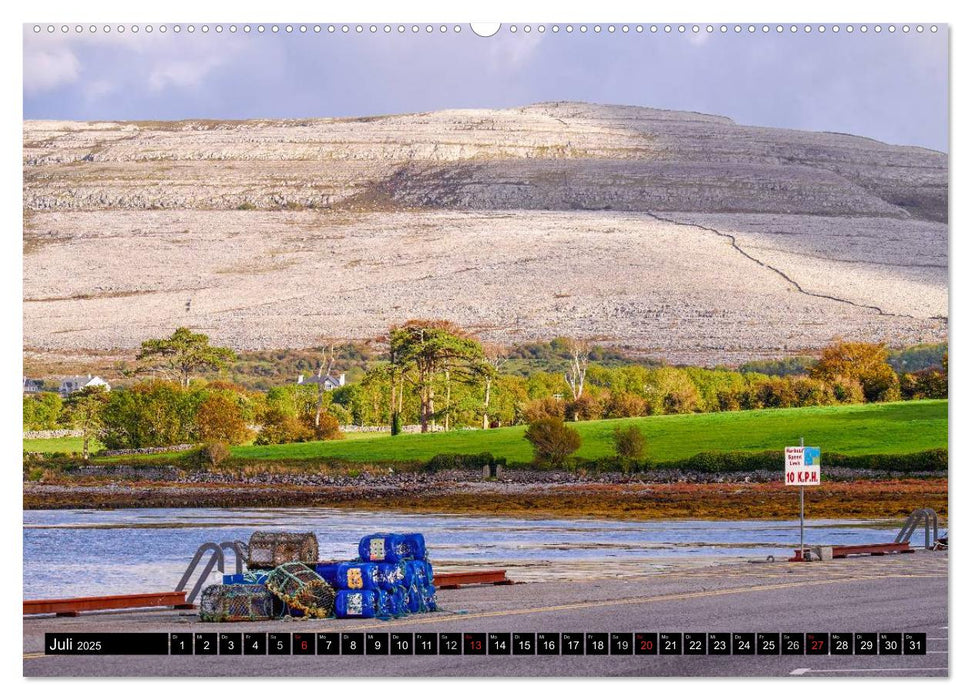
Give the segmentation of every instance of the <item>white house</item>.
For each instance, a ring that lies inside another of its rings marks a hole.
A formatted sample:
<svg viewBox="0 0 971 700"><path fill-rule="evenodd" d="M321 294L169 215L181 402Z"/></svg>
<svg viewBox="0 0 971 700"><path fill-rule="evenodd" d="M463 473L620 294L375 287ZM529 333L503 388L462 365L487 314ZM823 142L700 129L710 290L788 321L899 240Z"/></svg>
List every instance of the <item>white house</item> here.
<svg viewBox="0 0 971 700"><path fill-rule="evenodd" d="M44 379L34 379L23 376L23 394L35 394L43 391L44 383Z"/></svg>
<svg viewBox="0 0 971 700"><path fill-rule="evenodd" d="M105 391L110 391L110 384L106 381L99 377L89 374L85 376L74 376L63 378L60 384L59 392L62 396L66 397L85 388L97 386L103 387Z"/></svg>
<svg viewBox="0 0 971 700"><path fill-rule="evenodd" d="M297 382L298 385L322 385L325 391L330 391L346 384L346 379L345 374L341 373L337 378L330 375L326 375L319 377L312 375L306 377L302 374L299 375Z"/></svg>

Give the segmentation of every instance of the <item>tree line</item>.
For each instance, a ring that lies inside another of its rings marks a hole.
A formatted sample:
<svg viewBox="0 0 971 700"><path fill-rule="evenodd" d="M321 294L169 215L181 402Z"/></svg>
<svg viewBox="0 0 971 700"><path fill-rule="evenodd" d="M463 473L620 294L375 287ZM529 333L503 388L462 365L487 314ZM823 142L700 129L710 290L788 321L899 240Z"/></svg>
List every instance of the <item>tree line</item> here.
<svg viewBox="0 0 971 700"><path fill-rule="evenodd" d="M83 431L86 447L93 437L112 450L194 443L271 444L340 438L342 425L388 426L395 435L406 425L417 425L422 432L535 423L542 420L575 421L682 413L731 411L947 397L947 352L942 354L940 367L900 373L891 366L885 345L842 341L830 345L804 373L779 376L732 369L621 364L587 342L565 339L556 342L564 371L510 372L511 351L499 345L483 343L457 325L441 320L412 320L392 328L383 340L384 358L369 364L360 381L325 392L322 384L287 384L264 391L250 390L226 380L206 380L203 374L227 373L237 356L231 349L212 346L207 336L180 327L168 338L144 341L129 386L106 392L93 387L64 398L49 392L24 396L24 430L70 427ZM347 346L330 339L317 348L314 374L319 378L339 370Z"/></svg>

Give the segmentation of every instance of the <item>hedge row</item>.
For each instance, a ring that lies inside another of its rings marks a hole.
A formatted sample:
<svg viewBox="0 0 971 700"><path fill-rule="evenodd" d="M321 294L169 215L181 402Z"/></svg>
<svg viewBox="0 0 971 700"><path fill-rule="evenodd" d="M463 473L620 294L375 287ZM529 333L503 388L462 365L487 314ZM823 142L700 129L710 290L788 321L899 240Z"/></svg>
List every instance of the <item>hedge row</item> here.
<svg viewBox="0 0 971 700"><path fill-rule="evenodd" d="M784 451L736 452L704 452L685 459L658 463L649 460L627 461L617 457L608 457L590 460L573 459L571 466L575 469L588 469L598 471L617 471L644 472L660 470L673 470L702 473L729 473L767 471L782 471L784 460ZM823 467L892 472L946 472L948 468L948 451L944 449L936 449L916 453L901 454L846 455L837 453L823 453ZM424 466L429 471L465 469L479 471L487 464L499 464L513 468L535 469L537 465L518 463L506 465L506 459L494 458L489 452L478 455L449 454L436 456Z"/></svg>

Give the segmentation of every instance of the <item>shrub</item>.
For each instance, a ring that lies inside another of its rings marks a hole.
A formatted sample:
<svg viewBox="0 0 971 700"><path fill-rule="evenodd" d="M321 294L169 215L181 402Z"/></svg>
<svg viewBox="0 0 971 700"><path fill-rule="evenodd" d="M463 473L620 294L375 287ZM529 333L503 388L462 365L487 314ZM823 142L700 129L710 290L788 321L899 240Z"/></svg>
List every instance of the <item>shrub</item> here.
<svg viewBox="0 0 971 700"><path fill-rule="evenodd" d="M896 372L888 364L874 368L870 371L860 376L860 380L866 400L870 402L877 402L896 401L900 399L900 381Z"/></svg>
<svg viewBox="0 0 971 700"><path fill-rule="evenodd" d="M230 457L230 452L229 447L226 442L220 441L210 441L203 445L198 451L197 455L200 466L212 467L213 468L217 467Z"/></svg>
<svg viewBox="0 0 971 700"><path fill-rule="evenodd" d="M529 425L525 433L525 438L532 444L534 452L534 459L536 463L554 468L562 467L566 462L568 457L579 449L581 445L581 436L576 430L565 425L561 419L555 418L545 418L533 422Z"/></svg>
<svg viewBox="0 0 971 700"><path fill-rule="evenodd" d="M626 460L638 460L643 457L646 447L646 439L643 433L634 424L625 428L618 427L614 429L613 440L617 456Z"/></svg>
<svg viewBox="0 0 971 700"><path fill-rule="evenodd" d="M320 440L331 440L342 439L344 435L341 429L337 418L329 413L322 413L318 425L314 426L313 430L315 439Z"/></svg>
<svg viewBox="0 0 971 700"><path fill-rule="evenodd" d="M826 467L895 472L945 472L948 467L948 454L946 449L936 449L917 453L903 454L847 455L837 453L823 453L823 473L825 479ZM703 452L684 459L658 464L653 468L705 473L719 473L765 471L783 473L783 451L746 452L736 451L732 452Z"/></svg>

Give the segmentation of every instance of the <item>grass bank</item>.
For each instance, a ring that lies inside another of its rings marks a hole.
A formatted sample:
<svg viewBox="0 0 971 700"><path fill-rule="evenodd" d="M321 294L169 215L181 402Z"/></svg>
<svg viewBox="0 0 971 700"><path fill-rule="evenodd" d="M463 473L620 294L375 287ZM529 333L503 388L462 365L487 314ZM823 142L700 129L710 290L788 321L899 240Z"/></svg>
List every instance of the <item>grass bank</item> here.
<svg viewBox="0 0 971 700"><path fill-rule="evenodd" d="M947 447L947 400L890 403L661 416L580 422L570 425L580 432L583 446L575 455L581 459L595 459L614 455L612 437L615 427L638 426L647 437L647 458L655 462L667 462L685 459L702 452L714 452L779 450L804 438L807 444L821 446L824 451L852 455L877 454L906 454ZM524 438L525 426L485 430L452 431L447 433L391 435L361 435L352 440L234 447L231 454L241 460L277 461L335 459L356 462L424 462L439 454L476 454L486 452L513 462L529 462L532 458L531 448Z"/></svg>

